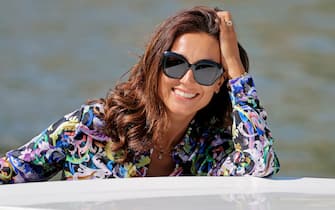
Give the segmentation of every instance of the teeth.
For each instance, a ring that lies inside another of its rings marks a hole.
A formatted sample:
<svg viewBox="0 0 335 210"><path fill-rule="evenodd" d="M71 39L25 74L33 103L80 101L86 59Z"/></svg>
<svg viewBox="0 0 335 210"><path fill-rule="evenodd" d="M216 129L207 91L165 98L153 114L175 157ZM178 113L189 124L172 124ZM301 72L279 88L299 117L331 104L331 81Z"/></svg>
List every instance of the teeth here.
<svg viewBox="0 0 335 210"><path fill-rule="evenodd" d="M176 89L175 90L174 92L176 92L174 93L182 97L187 98L191 98L195 97L196 94L186 93L180 90Z"/></svg>

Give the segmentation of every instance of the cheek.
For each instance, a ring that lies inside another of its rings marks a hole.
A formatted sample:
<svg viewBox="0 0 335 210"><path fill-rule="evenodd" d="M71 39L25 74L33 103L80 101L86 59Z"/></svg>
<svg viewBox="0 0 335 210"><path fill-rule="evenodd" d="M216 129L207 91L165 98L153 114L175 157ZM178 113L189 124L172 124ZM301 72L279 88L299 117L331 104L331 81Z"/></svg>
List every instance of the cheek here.
<svg viewBox="0 0 335 210"><path fill-rule="evenodd" d="M165 75L161 73L159 80L158 87L158 94L161 100L163 100L166 95L170 89L172 84L171 85L171 80L165 76Z"/></svg>

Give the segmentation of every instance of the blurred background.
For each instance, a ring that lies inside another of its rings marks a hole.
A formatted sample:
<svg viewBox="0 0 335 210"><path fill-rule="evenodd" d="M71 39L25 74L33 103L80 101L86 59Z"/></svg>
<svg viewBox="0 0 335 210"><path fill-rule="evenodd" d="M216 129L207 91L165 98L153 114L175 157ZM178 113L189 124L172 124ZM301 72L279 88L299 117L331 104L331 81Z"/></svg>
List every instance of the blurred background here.
<svg viewBox="0 0 335 210"><path fill-rule="evenodd" d="M240 42L248 51L251 62L251 70L255 80L258 92L269 115L269 123L276 141L275 146L281 162L281 171L279 176L310 177L335 177L335 107L335 72L333 67L335 63L335 0L258 0L246 1L228 0L224 1L176 0L59 0L1 0L0 15L0 154L25 143L62 116L77 108L88 99L103 97L121 76L125 72L136 62L153 30L160 22L180 9L201 5L216 6L232 11Z"/></svg>

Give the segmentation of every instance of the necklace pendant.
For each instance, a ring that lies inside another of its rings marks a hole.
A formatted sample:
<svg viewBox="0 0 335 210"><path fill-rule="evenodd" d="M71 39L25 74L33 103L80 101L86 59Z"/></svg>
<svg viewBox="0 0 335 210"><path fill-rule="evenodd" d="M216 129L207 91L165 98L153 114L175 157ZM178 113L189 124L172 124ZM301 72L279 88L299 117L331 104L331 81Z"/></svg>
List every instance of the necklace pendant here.
<svg viewBox="0 0 335 210"><path fill-rule="evenodd" d="M158 155L158 160L162 160L163 158L163 153L160 152Z"/></svg>

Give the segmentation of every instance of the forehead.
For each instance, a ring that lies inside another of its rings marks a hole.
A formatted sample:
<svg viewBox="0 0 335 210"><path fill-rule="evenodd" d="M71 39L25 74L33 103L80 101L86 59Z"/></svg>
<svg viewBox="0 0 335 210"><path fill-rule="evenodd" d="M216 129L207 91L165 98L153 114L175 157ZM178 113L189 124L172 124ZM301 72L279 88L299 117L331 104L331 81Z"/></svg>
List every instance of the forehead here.
<svg viewBox="0 0 335 210"><path fill-rule="evenodd" d="M220 63L220 52L219 41L214 37L208 34L204 33L200 32L202 33L187 33L180 36L176 38L173 44L171 51L181 54L192 63L202 59L208 59L213 60L219 63Z"/></svg>

